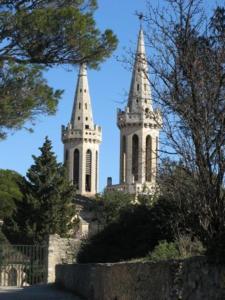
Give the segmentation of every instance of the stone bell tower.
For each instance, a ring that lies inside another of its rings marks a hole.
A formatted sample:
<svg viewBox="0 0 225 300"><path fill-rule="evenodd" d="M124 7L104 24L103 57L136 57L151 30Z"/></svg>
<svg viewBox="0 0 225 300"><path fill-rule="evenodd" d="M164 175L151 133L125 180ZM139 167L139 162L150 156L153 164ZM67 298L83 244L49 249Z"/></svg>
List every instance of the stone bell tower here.
<svg viewBox="0 0 225 300"><path fill-rule="evenodd" d="M80 67L77 84L74 102L71 119L67 127L62 126L62 141L64 145L64 161L68 169L69 179L77 187L77 194L92 197L97 193L99 176L99 147L102 137L101 127L94 125L89 90L86 64L82 64Z"/></svg>
<svg viewBox="0 0 225 300"><path fill-rule="evenodd" d="M120 130L120 181L119 185L108 185L106 190L118 190L137 195L141 193L151 193L155 190L156 184L157 159L158 155L159 133L162 126L162 119L159 111L154 111L152 105L151 87L148 78L148 67L145 50L144 35L142 28L141 28L139 33L138 42L129 95L127 105L124 110L118 110L117 119L117 125Z"/></svg>

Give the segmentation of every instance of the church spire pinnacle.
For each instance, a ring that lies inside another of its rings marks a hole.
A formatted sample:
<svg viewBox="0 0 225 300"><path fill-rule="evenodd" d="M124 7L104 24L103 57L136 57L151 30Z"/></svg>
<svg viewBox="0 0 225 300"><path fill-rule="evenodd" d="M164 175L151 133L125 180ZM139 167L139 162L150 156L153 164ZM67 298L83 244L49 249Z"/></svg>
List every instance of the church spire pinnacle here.
<svg viewBox="0 0 225 300"><path fill-rule="evenodd" d="M80 68L77 83L72 114L71 119L71 124L74 129L81 129L88 128L92 129L94 125L93 122L92 112L91 101L90 97L88 81L87 72L87 67L85 63L84 63L80 65Z"/></svg>
<svg viewBox="0 0 225 300"><path fill-rule="evenodd" d="M148 67L145 49L144 33L141 25L140 28L138 39L136 54L135 58L135 62L133 70L132 79L130 89L128 102L128 106L131 112L140 112L146 109L153 111L152 104L151 89L150 84L148 78Z"/></svg>

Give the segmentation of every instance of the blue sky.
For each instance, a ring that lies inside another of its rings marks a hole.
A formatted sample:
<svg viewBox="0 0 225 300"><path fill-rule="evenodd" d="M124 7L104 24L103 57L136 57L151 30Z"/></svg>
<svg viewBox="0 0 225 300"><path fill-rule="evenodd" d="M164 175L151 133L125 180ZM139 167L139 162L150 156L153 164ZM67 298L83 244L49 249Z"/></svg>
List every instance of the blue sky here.
<svg viewBox="0 0 225 300"><path fill-rule="evenodd" d="M119 45L113 56L104 63L98 71L92 70L88 72L89 82L95 124L96 123L101 126L103 130L103 140L100 151L100 192L104 187L108 176L113 176L113 183L118 183L119 165L119 131L116 125L116 111L117 107L124 107L126 99L126 93L128 92L131 78L131 74L116 58L117 56L122 57L126 52L124 48L130 48L135 49L139 27L139 22L135 15L135 11L145 11L145 0L98 0L99 8L95 15L98 26L103 30L110 27L116 34L119 40ZM46 134L53 141L53 148L60 162L63 158L63 145L61 142L61 125L66 125L70 119L75 90L75 86L77 78L77 69L73 69L66 66L51 69L46 75L49 84L55 88L64 90L63 96L58 107L57 115L50 117L39 117L34 133L30 134L25 130L18 131L0 143L0 168L15 170L25 176L27 170L33 162L32 154L39 155L38 147L42 145ZM209 5L214 5L214 0L208 0ZM152 0L153 4L159 2Z"/></svg>

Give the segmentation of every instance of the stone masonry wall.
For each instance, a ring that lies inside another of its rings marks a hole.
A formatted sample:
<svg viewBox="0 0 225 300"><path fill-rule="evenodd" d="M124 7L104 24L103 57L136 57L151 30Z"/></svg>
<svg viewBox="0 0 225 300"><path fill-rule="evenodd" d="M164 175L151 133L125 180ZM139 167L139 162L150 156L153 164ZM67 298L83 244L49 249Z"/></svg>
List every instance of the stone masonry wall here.
<svg viewBox="0 0 225 300"><path fill-rule="evenodd" d="M61 238L60 236L56 234L57 235L50 235L48 241L47 265L47 282L50 283L55 281L55 268L57 264L63 264L74 263L75 261L76 254L80 245L80 241L76 239Z"/></svg>
<svg viewBox="0 0 225 300"><path fill-rule="evenodd" d="M173 261L168 261L156 263L126 263L104 264L84 264L62 265L56 266L56 283L67 289L75 292L84 299L93 300L176 300L221 300L225 299L225 267L208 264L204 257L196 257L187 260Z"/></svg>

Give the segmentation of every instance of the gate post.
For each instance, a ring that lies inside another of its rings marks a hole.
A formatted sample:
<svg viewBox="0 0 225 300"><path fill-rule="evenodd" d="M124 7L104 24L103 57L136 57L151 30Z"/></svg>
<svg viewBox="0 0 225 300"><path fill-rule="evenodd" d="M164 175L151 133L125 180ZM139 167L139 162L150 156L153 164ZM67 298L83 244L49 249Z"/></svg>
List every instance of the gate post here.
<svg viewBox="0 0 225 300"><path fill-rule="evenodd" d="M47 245L47 283L51 283L55 282L55 269L57 264L59 264L72 263L76 261L76 254L79 248L80 244L80 240L71 238L62 238L57 234L53 234L55 235L49 235Z"/></svg>

